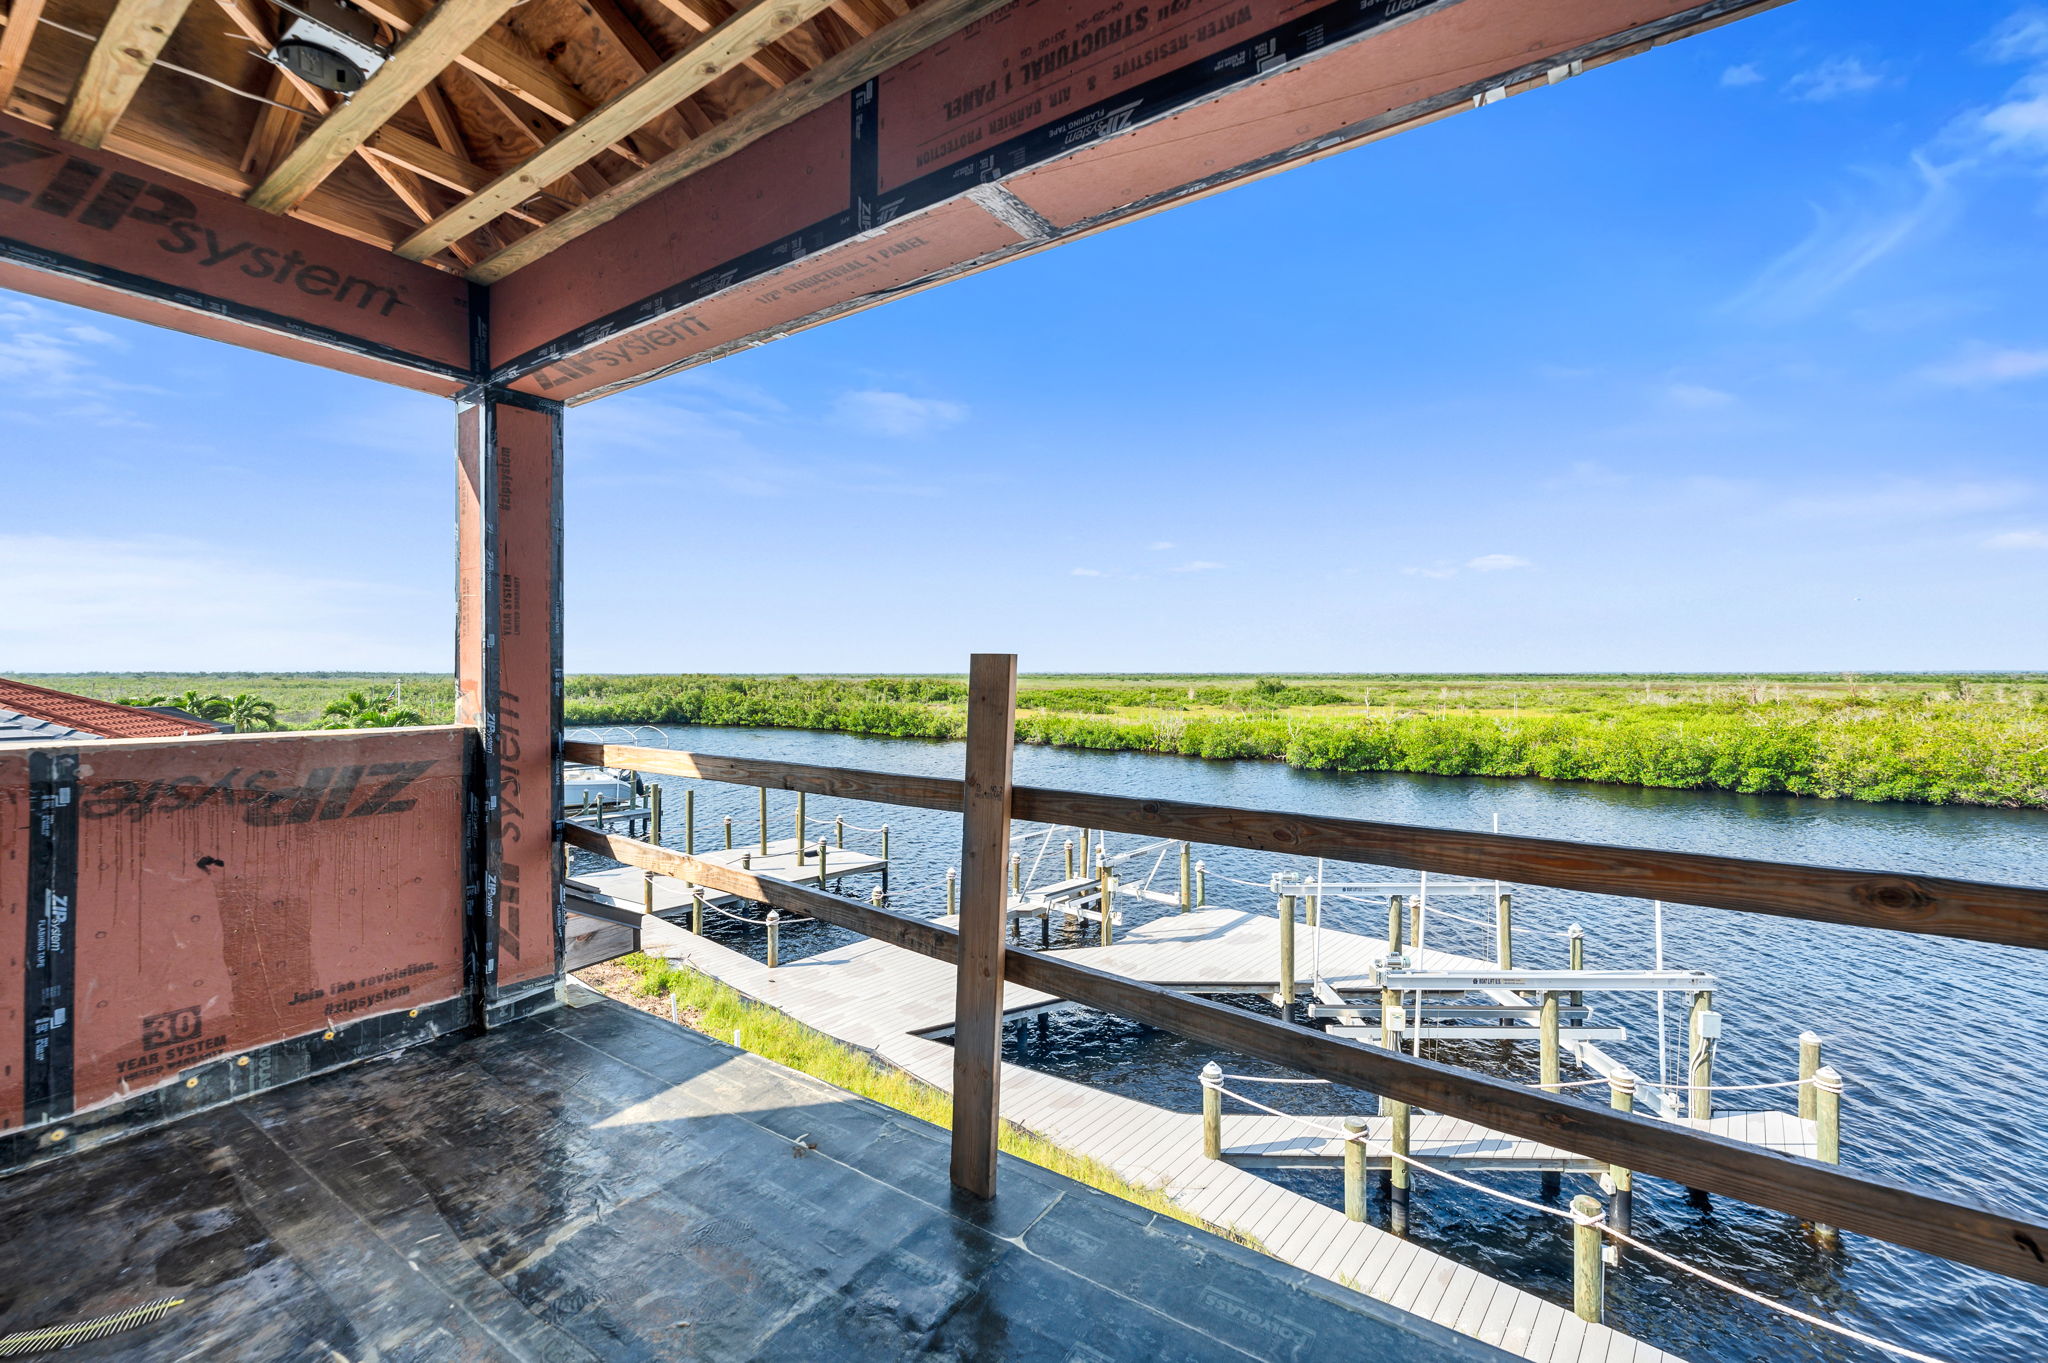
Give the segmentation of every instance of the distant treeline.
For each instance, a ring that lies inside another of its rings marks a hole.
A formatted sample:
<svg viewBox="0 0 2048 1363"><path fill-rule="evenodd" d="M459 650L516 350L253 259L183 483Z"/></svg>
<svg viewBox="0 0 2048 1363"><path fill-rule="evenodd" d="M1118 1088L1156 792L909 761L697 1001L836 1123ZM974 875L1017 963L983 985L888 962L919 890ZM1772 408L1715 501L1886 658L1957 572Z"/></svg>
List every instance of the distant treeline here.
<svg viewBox="0 0 2048 1363"><path fill-rule="evenodd" d="M1649 704L1627 689L1575 692L1569 707L1512 713L1386 708L1376 713L1327 713L1357 699L1322 686L1297 687L1261 680L1238 686L1034 686L1021 697L1019 741L1092 749L1275 760L1310 769L1502 776L1855 799L2048 808L2048 716L2041 689L1960 682L1893 689L1842 686L1825 693L1784 695L1783 688L1727 686L1709 698L1655 695ZM571 723L650 723L773 726L935 739L964 735L964 685L932 678L788 679L652 676L570 678L567 714Z"/></svg>

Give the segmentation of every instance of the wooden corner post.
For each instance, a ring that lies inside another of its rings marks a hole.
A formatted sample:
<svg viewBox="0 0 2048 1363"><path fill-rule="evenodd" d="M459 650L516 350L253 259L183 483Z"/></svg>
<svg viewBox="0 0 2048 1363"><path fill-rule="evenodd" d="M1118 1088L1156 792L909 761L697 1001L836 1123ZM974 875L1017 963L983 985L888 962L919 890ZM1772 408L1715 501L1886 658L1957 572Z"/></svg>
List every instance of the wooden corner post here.
<svg viewBox="0 0 2048 1363"><path fill-rule="evenodd" d="M467 900L469 977L481 1025L518 1017L551 999L561 960L561 793L558 775L562 712L561 601L562 416L559 404L488 389L458 402L458 564L457 721L476 727Z"/></svg>
<svg viewBox="0 0 2048 1363"><path fill-rule="evenodd" d="M958 1189L982 1198L994 1197L996 1177L1005 918L1009 853L1017 666L1015 654L975 654L970 661L960 883L959 962L957 970L951 1180Z"/></svg>

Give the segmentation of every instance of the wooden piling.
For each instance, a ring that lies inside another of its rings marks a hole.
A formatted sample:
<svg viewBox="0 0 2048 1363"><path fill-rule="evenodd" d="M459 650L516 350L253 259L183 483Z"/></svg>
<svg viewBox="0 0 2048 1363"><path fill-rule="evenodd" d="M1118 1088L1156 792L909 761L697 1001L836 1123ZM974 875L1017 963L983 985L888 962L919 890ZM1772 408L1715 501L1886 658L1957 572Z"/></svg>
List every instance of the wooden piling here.
<svg viewBox="0 0 2048 1363"><path fill-rule="evenodd" d="M949 917L957 915L958 868L949 867L946 873L945 882L945 891L946 913Z"/></svg>
<svg viewBox="0 0 2048 1363"><path fill-rule="evenodd" d="M1100 924L1099 941L1102 946L1113 945L1113 900L1115 888L1115 872L1105 861L1100 872Z"/></svg>
<svg viewBox="0 0 2048 1363"><path fill-rule="evenodd" d="M1021 853L1012 852L1010 864L1010 891L1013 896L1021 895L1023 890L1023 873Z"/></svg>
<svg viewBox="0 0 2048 1363"><path fill-rule="evenodd" d="M1344 1211L1348 1220L1362 1223L1366 1220L1367 1200L1365 1176L1367 1163L1364 1136L1367 1124L1363 1118L1349 1117L1342 1122L1347 1136L1343 1149Z"/></svg>
<svg viewBox="0 0 2048 1363"><path fill-rule="evenodd" d="M1561 1071L1559 1009L1560 996L1558 991L1550 990L1542 992L1539 1016L1539 1051L1540 1085L1544 1090L1555 1093L1561 1091Z"/></svg>
<svg viewBox="0 0 2048 1363"><path fill-rule="evenodd" d="M885 894L888 890L890 877L890 832L889 827L886 823L880 826L880 856L883 864L880 870L880 882Z"/></svg>
<svg viewBox="0 0 2048 1363"><path fill-rule="evenodd" d="M844 849L844 840L845 824L843 816L834 816L834 841L836 848Z"/></svg>
<svg viewBox="0 0 2048 1363"><path fill-rule="evenodd" d="M1206 867L1203 861L1197 860L1195 864L1195 883L1196 907L1206 907L1207 903L1206 888Z"/></svg>
<svg viewBox="0 0 2048 1363"><path fill-rule="evenodd" d="M885 907L885 896L879 885L870 888L869 899L870 906L878 909Z"/></svg>
<svg viewBox="0 0 2048 1363"><path fill-rule="evenodd" d="M652 915L655 910L655 902L654 876L651 872L643 872L643 912L648 915Z"/></svg>
<svg viewBox="0 0 2048 1363"><path fill-rule="evenodd" d="M1815 1120L1816 1103L1814 1081L1821 1066L1822 1042L1819 1036L1809 1031L1799 1036L1799 1061L1798 1076L1801 1082L1798 1091L1798 1116L1806 1120Z"/></svg>
<svg viewBox="0 0 2048 1363"><path fill-rule="evenodd" d="M1568 929L1569 968L1574 971L1584 971L1584 937L1583 930L1579 924L1573 922ZM1569 1003L1573 1008L1582 1007L1584 1003L1584 992L1576 989L1570 992Z"/></svg>
<svg viewBox="0 0 2048 1363"><path fill-rule="evenodd" d="M701 887L692 886L690 929L692 933L701 937L703 935L704 893Z"/></svg>
<svg viewBox="0 0 2048 1363"><path fill-rule="evenodd" d="M1076 879L1075 845L1074 840L1070 838L1065 840L1063 845L1064 857L1064 879L1070 881Z"/></svg>
<svg viewBox="0 0 2048 1363"><path fill-rule="evenodd" d="M1221 1160L1221 1140L1222 1072L1216 1063L1210 1061L1201 1072L1204 1156L1212 1160Z"/></svg>
<svg viewBox="0 0 2048 1363"><path fill-rule="evenodd" d="M1190 844L1184 841L1180 844L1179 855L1179 887L1180 909L1184 914L1194 907L1191 867L1191 851Z"/></svg>
<svg viewBox="0 0 2048 1363"><path fill-rule="evenodd" d="M662 809L662 787L658 782L648 786L648 841L658 845L662 843L663 826Z"/></svg>
<svg viewBox="0 0 2048 1363"><path fill-rule="evenodd" d="M1504 893L1496 898L1496 958L1499 969L1509 970L1514 968L1514 957L1512 939L1512 896Z"/></svg>
<svg viewBox="0 0 2048 1363"><path fill-rule="evenodd" d="M818 873L818 887L822 891L827 889L827 870L828 844L826 839L821 836L816 845L816 854Z"/></svg>
<svg viewBox="0 0 2048 1363"><path fill-rule="evenodd" d="M1305 897L1305 921L1311 928L1319 926L1319 917L1320 895L1310 895Z"/></svg>
<svg viewBox="0 0 2048 1363"><path fill-rule="evenodd" d="M766 961L767 967L772 970L779 966L779 933L780 915L779 911L771 908L766 916L767 938Z"/></svg>
<svg viewBox="0 0 2048 1363"><path fill-rule="evenodd" d="M1712 991L1696 991L1692 997L1688 1015L1689 1059L1688 1117L1702 1119L1710 1118L1712 1114L1712 1060L1716 1038L1711 1033L1718 1030L1718 1016L1712 1012Z"/></svg>
<svg viewBox="0 0 2048 1363"><path fill-rule="evenodd" d="M1613 1187L1612 1220L1615 1229L1624 1234L1630 1233L1632 1218L1632 1172L1621 1165L1611 1165L1609 1177ZM1609 1076L1611 1106L1614 1110L1625 1113L1633 1111L1637 1082L1633 1073L1625 1069L1619 1069Z"/></svg>
<svg viewBox="0 0 2048 1363"><path fill-rule="evenodd" d="M1824 1066L1816 1072L1812 1087L1815 1097L1816 1159L1825 1163L1840 1164L1840 1105L1844 1086L1841 1075L1830 1066Z"/></svg>
<svg viewBox="0 0 2048 1363"><path fill-rule="evenodd" d="M795 839L799 865L803 865L804 849L807 833L807 798L804 792L798 791L796 798L796 805L794 817Z"/></svg>
<svg viewBox="0 0 2048 1363"><path fill-rule="evenodd" d="M1390 1231L1398 1235L1406 1235L1409 1227L1411 1168L1404 1157L1410 1152L1412 1106L1405 1102L1394 1101L1387 1103L1390 1126L1389 1190Z"/></svg>
<svg viewBox="0 0 2048 1363"><path fill-rule="evenodd" d="M1389 955L1400 953L1404 950L1405 928L1405 908L1402 896L1394 894L1389 901L1388 951Z"/></svg>
<svg viewBox="0 0 2048 1363"><path fill-rule="evenodd" d="M1296 895L1283 893L1279 902L1279 1001L1283 1020L1292 1020L1296 988L1295 951L1295 929Z"/></svg>
<svg viewBox="0 0 2048 1363"><path fill-rule="evenodd" d="M684 848L686 855L695 855L695 789L686 789L684 793Z"/></svg>
<svg viewBox="0 0 2048 1363"><path fill-rule="evenodd" d="M1604 1315L1604 1289L1605 1265L1603 1253L1603 1210L1597 1198L1583 1194L1574 1198L1571 1207L1574 1219L1573 1246L1574 1311L1580 1319L1593 1323L1601 1323Z"/></svg>
<svg viewBox="0 0 2048 1363"><path fill-rule="evenodd" d="M768 789L764 786L758 789L758 809L759 847L761 855L766 857L769 851L768 798Z"/></svg>
<svg viewBox="0 0 2048 1363"><path fill-rule="evenodd" d="M724 848L730 851L734 846L734 819L730 816L723 816Z"/></svg>

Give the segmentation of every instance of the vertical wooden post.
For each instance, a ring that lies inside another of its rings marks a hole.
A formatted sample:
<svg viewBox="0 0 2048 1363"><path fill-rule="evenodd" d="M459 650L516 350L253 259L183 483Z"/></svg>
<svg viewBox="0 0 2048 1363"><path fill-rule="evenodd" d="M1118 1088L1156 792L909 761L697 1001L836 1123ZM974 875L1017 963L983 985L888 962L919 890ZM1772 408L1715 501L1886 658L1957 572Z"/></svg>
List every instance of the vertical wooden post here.
<svg viewBox="0 0 2048 1363"><path fill-rule="evenodd" d="M1207 903L1206 888L1206 867L1203 861L1198 860L1195 864L1196 890L1196 908L1205 907Z"/></svg>
<svg viewBox="0 0 2048 1363"><path fill-rule="evenodd" d="M962 835L962 897L956 989L951 1180L958 1189L981 1198L993 1198L996 1185L1005 907L1004 873L1009 857L1017 670L1015 654L974 654L970 662Z"/></svg>
<svg viewBox="0 0 2048 1363"><path fill-rule="evenodd" d="M1800 1118L1815 1121L1815 1078L1821 1066L1822 1042L1818 1035L1809 1031L1799 1036L1799 1059L1798 1076L1801 1082L1798 1091L1797 1111Z"/></svg>
<svg viewBox="0 0 2048 1363"><path fill-rule="evenodd" d="M1613 1186L1612 1222L1616 1230L1626 1234L1630 1232L1632 1220L1632 1172L1621 1165L1611 1165L1610 1180ZM1609 1077L1612 1109L1625 1113L1633 1111L1637 1082L1636 1077L1627 1069L1620 1069Z"/></svg>
<svg viewBox="0 0 2048 1363"><path fill-rule="evenodd" d="M730 851L734 846L734 821L731 815L723 816L724 848Z"/></svg>
<svg viewBox="0 0 2048 1363"><path fill-rule="evenodd" d="M701 937L703 933L704 893L701 887L692 886L691 914L691 932Z"/></svg>
<svg viewBox="0 0 2048 1363"><path fill-rule="evenodd" d="M1021 853L1012 852L1010 859L1009 879L1011 895L1021 895L1023 891L1023 873Z"/></svg>
<svg viewBox="0 0 2048 1363"><path fill-rule="evenodd" d="M1296 987L1295 948L1295 927L1296 895L1284 893L1279 900L1279 998L1282 1020L1292 1021Z"/></svg>
<svg viewBox="0 0 2048 1363"><path fill-rule="evenodd" d="M1410 1151L1412 1107L1407 1102L1391 1101L1387 1104L1390 1124L1389 1189L1390 1229L1394 1234L1405 1235L1409 1227L1411 1168L1404 1158Z"/></svg>
<svg viewBox="0 0 2048 1363"><path fill-rule="evenodd" d="M834 816L834 841L837 848L844 849L844 838L845 824L843 816Z"/></svg>
<svg viewBox="0 0 2048 1363"><path fill-rule="evenodd" d="M1100 876L1101 895L1100 902L1101 912L1099 938L1100 945L1113 945L1114 896L1116 884L1115 871L1105 862L1102 866Z"/></svg>
<svg viewBox="0 0 2048 1363"><path fill-rule="evenodd" d="M1090 830L1082 829L1080 833L1079 852L1079 864L1083 873L1087 873L1094 864L1090 848Z"/></svg>
<svg viewBox="0 0 2048 1363"><path fill-rule="evenodd" d="M1181 912L1186 913L1193 907L1193 892L1190 860L1191 856L1190 844L1184 841L1180 844L1179 855L1179 895Z"/></svg>
<svg viewBox="0 0 2048 1363"><path fill-rule="evenodd" d="M695 788L686 788L684 792L684 850L687 855L695 855Z"/></svg>
<svg viewBox="0 0 2048 1363"><path fill-rule="evenodd" d="M1405 915L1403 897L1395 894L1389 901L1388 938L1388 955L1399 954L1404 948L1405 926Z"/></svg>
<svg viewBox="0 0 2048 1363"><path fill-rule="evenodd" d="M1605 1269L1602 1232L1603 1210L1598 1200L1590 1195L1578 1195L1571 1204L1574 1221L1574 1310L1579 1319L1600 1324L1604 1314L1604 1285Z"/></svg>
<svg viewBox="0 0 2048 1363"><path fill-rule="evenodd" d="M1200 1075L1202 1087L1204 1157L1213 1160L1221 1160L1221 1135L1222 1073L1215 1061L1204 1065Z"/></svg>
<svg viewBox="0 0 2048 1363"><path fill-rule="evenodd" d="M882 889L887 893L890 879L890 832L889 827L886 823L880 826L880 854L883 864L880 870L880 881Z"/></svg>
<svg viewBox="0 0 2048 1363"><path fill-rule="evenodd" d="M758 788L759 853L765 858L769 853L768 796L767 787Z"/></svg>
<svg viewBox="0 0 2048 1363"><path fill-rule="evenodd" d="M1710 1118L1712 1114L1711 1072L1715 1038L1709 1033L1717 1028L1718 1019L1712 1010L1713 995L1711 991L1698 991L1693 994L1689 1010L1688 1027L1690 1049L1689 1066L1688 1117L1702 1119Z"/></svg>
<svg viewBox="0 0 2048 1363"><path fill-rule="evenodd" d="M826 839L821 836L816 845L816 854L818 873L818 886L821 891L828 889L827 882L828 870L827 866L828 846Z"/></svg>
<svg viewBox="0 0 2048 1363"><path fill-rule="evenodd" d="M643 872L643 912L648 915L652 915L655 910L655 903L654 876L652 871Z"/></svg>
<svg viewBox="0 0 2048 1363"><path fill-rule="evenodd" d="M662 841L663 827L662 809L663 799L663 787L657 783L650 785L648 790L649 814L648 841L660 846Z"/></svg>
<svg viewBox="0 0 2048 1363"><path fill-rule="evenodd" d="M1576 972L1584 970L1584 937L1583 930L1579 924L1573 922L1568 929L1568 953L1569 969ZM1583 1006L1584 994L1582 990L1575 989L1570 992L1569 1000L1570 1006L1577 1008Z"/></svg>
<svg viewBox="0 0 2048 1363"><path fill-rule="evenodd" d="M766 916L767 943L766 948L766 966L772 970L779 966L779 933L780 915L779 911L771 908Z"/></svg>
<svg viewBox="0 0 2048 1363"><path fill-rule="evenodd" d="M1822 1067L1816 1074L1813 1086L1815 1096L1816 1160L1834 1164L1840 1163L1840 1105L1844 1086L1841 1075L1831 1067Z"/></svg>
<svg viewBox="0 0 2048 1363"><path fill-rule="evenodd" d="M457 402L457 542L456 719L478 733L469 809L470 863L465 869L465 975L479 1025L490 1026L552 997L562 958L564 846L561 837L561 512L562 410L560 404L493 388Z"/></svg>
<svg viewBox="0 0 2048 1363"><path fill-rule="evenodd" d="M1063 846L1064 856L1064 879L1070 881L1076 878L1075 845L1073 839L1066 839Z"/></svg>
<svg viewBox="0 0 2048 1363"><path fill-rule="evenodd" d="M1347 1138L1344 1143L1343 1162L1344 1211L1348 1220L1361 1223L1366 1220L1367 1200L1365 1183L1366 1155L1364 1136L1367 1124L1363 1118L1349 1117L1342 1122Z"/></svg>
<svg viewBox="0 0 2048 1363"><path fill-rule="evenodd" d="M945 891L946 913L948 917L956 916L958 912L958 868L948 867L945 879Z"/></svg>
<svg viewBox="0 0 2048 1363"><path fill-rule="evenodd" d="M807 833L807 801L806 792L797 792L794 819L795 840L797 847L798 864L802 866Z"/></svg>
<svg viewBox="0 0 2048 1363"><path fill-rule="evenodd" d="M1561 1091L1561 1077L1559 1007L1559 991L1543 991L1541 998L1539 1017L1539 1062L1541 1087L1553 1093Z"/></svg>
<svg viewBox="0 0 2048 1363"><path fill-rule="evenodd" d="M1310 895L1305 897L1305 913L1307 925L1313 928L1319 926L1320 904L1320 895Z"/></svg>
<svg viewBox="0 0 2048 1363"><path fill-rule="evenodd" d="M1500 894L1496 903L1496 953L1497 965L1503 970L1514 969L1512 915L1512 895Z"/></svg>

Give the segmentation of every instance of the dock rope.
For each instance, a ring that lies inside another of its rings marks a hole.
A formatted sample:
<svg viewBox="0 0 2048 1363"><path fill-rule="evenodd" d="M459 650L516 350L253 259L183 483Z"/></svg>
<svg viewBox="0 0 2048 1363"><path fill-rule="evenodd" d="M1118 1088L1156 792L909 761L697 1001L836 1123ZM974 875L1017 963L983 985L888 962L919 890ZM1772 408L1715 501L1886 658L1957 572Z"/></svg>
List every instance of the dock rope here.
<svg viewBox="0 0 2048 1363"><path fill-rule="evenodd" d="M1948 1361L1876 1337L1785 1304L1695 1266L1612 1227L1603 1212L1598 1218L1580 1218L1575 1212L1528 1200L1453 1173L1411 1156L1388 1149L1389 1158L1398 1159L1413 1168L1521 1208L1578 1225L1596 1225L1602 1234L1683 1272L1777 1312L1885 1352L1920 1363L1944 1363ZM1218 1085L1214 1086L1219 1093L1274 1116L1281 1117L1342 1142L1368 1140L1364 1132L1355 1134L1297 1114L1283 1112ZM1263 1082L1274 1082L1254 1076L1226 1076Z"/></svg>

